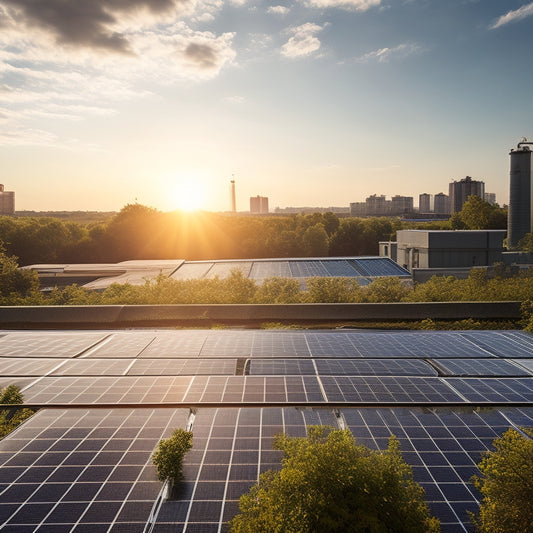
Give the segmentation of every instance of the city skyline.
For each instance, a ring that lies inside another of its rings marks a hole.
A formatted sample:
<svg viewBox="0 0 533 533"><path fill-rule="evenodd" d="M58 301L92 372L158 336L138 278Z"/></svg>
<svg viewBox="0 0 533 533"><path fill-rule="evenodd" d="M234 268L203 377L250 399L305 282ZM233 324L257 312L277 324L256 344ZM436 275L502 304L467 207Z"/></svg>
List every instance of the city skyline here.
<svg viewBox="0 0 533 533"><path fill-rule="evenodd" d="M238 211L246 211L251 196L265 194L273 206L310 205L343 206L376 193L418 197L421 192L446 192L445 185L468 175L485 182L487 190L495 193L501 206L509 201L509 152L523 136L531 135L533 112L528 101L533 75L520 54L532 43L533 2L454 0L443 4L421 0L301 0L273 3L251 0L163 0L158 2L94 0L89 11L82 0L59 1L0 0L0 157L2 161L2 181L17 193L17 210L116 210L135 201L164 210L193 207L222 212L230 208L229 181L235 178Z"/></svg>

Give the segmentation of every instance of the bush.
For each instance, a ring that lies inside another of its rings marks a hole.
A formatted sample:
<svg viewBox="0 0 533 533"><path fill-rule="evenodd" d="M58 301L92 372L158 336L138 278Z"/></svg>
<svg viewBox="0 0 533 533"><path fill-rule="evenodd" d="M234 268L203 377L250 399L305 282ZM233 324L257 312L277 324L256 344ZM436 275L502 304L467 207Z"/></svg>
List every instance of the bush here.
<svg viewBox="0 0 533 533"><path fill-rule="evenodd" d="M284 435L276 437L274 447L284 452L281 472L270 471L261 475L258 484L240 498L239 507L241 512L230 523L230 533L282 532L287 533L353 533L376 532L419 533L440 531L440 521L431 517L424 499L424 491L413 479L411 468L402 460L397 439L392 436L386 452L378 452L357 444L349 430L337 430L323 426L309 426L307 438L291 438Z"/></svg>
<svg viewBox="0 0 533 533"><path fill-rule="evenodd" d="M495 439L493 443L495 450L486 453L479 464L480 476L474 476L472 480L475 486L481 493L483 497L478 516L472 516L473 521L479 533L500 533L533 532L533 440L522 435L514 429L509 429L499 438ZM533 430L525 429L525 433L533 438Z"/></svg>

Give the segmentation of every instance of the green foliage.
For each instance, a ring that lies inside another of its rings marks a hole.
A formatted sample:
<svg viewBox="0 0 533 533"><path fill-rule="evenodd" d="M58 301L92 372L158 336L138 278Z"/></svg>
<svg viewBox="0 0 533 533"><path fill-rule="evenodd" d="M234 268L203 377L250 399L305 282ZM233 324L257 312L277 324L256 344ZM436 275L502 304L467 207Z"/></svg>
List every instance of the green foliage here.
<svg viewBox="0 0 533 533"><path fill-rule="evenodd" d="M22 409L16 408L12 408L8 409L0 409L0 439L4 437L14 430L23 422L32 415L34 411L26 408ZM23 404L23 396L18 386L14 385L10 385L0 391L0 404L11 405L19 405Z"/></svg>
<svg viewBox="0 0 533 533"><path fill-rule="evenodd" d="M346 303L361 302L363 299L363 292L357 281L352 278L341 278L315 277L307 279L307 288L306 301L310 303Z"/></svg>
<svg viewBox="0 0 533 533"><path fill-rule="evenodd" d="M30 303L40 303L41 297L39 290L39 282L37 273L31 270L19 269L16 257L6 255L4 250L0 243L0 305L20 305Z"/></svg>
<svg viewBox="0 0 533 533"><path fill-rule="evenodd" d="M290 278L279 278L273 277L265 279L261 285L256 290L254 298L254 303L263 304L285 304L300 303L302 299L300 283L296 279Z"/></svg>
<svg viewBox="0 0 533 533"><path fill-rule="evenodd" d="M170 480L173 484L181 481L183 477L182 468L182 464L184 456L192 447L193 434L178 427L172 434L170 438L161 440L156 451L153 453L153 463L156 468L158 477L161 481Z"/></svg>
<svg viewBox="0 0 533 533"><path fill-rule="evenodd" d="M319 532L330 533L389 532L416 533L441 531L438 520L431 517L424 499L424 491L413 479L411 468L402 460L397 439L391 437L388 449L381 453L357 444L349 430L336 430L323 426L309 426L307 438L293 438L282 435L276 437L274 447L284 452L281 472L270 471L261 475L259 483L240 499L239 506L241 512L230 523L230 533L255 533L261 531L275 533L310 533Z"/></svg>
<svg viewBox="0 0 533 533"><path fill-rule="evenodd" d="M318 223L307 228L303 234L302 239L304 253L306 256L317 257L324 257L328 255L329 245L329 238L323 223Z"/></svg>
<svg viewBox="0 0 533 533"><path fill-rule="evenodd" d="M364 295L364 301L376 303L385 302L400 302L405 300L412 291L413 290L398 278L394 277L382 277L375 280L367 286Z"/></svg>
<svg viewBox="0 0 533 533"><path fill-rule="evenodd" d="M495 450L486 453L478 465L482 476L474 476L473 483L481 493L483 498L480 507L479 515L473 519L478 531L482 533L500 533L533 532L533 440L522 435L514 429L509 429L499 438L495 439L493 443ZM533 432L530 427L524 431L531 436Z"/></svg>
<svg viewBox="0 0 533 533"><path fill-rule="evenodd" d="M501 208L497 205L493 205L480 198L479 196L474 195L468 197L462 209L459 213L454 213L450 220L452 229L467 229L471 230L494 229L507 229L507 210Z"/></svg>
<svg viewBox="0 0 533 533"><path fill-rule="evenodd" d="M524 237L518 241L518 249L532 253L533 253L533 233L526 233Z"/></svg>

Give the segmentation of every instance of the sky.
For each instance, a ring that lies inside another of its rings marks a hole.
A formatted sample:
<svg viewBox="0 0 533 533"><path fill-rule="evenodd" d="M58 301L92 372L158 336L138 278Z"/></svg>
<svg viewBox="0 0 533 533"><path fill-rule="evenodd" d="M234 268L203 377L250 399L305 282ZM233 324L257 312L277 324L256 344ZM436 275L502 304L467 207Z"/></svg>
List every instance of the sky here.
<svg viewBox="0 0 533 533"><path fill-rule="evenodd" d="M523 137L533 136L533 70L530 63L533 40L533 2L510 0L298 0L277 3L255 0L0 0L0 183L16 193L16 210L83 210L116 211L135 201L164 211L195 207L213 211L230 210L230 179L236 180L237 210L249 210L249 196L268 196L270 206L346 206L374 194L414 196L417 206L419 193L448 193L448 182L469 176L485 182L485 191L494 192L500 205L508 201L510 149Z"/></svg>

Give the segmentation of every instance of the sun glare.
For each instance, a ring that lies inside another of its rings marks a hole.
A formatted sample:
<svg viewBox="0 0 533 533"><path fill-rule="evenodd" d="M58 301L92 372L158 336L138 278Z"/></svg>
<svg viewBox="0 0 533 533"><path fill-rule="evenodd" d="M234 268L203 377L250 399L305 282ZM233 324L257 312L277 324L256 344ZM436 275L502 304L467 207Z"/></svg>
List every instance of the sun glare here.
<svg viewBox="0 0 533 533"><path fill-rule="evenodd" d="M206 190L203 183L196 181L190 181L192 182L182 183L176 186L174 193L174 202L178 210L189 211L187 212L198 210L204 207L206 199Z"/></svg>

